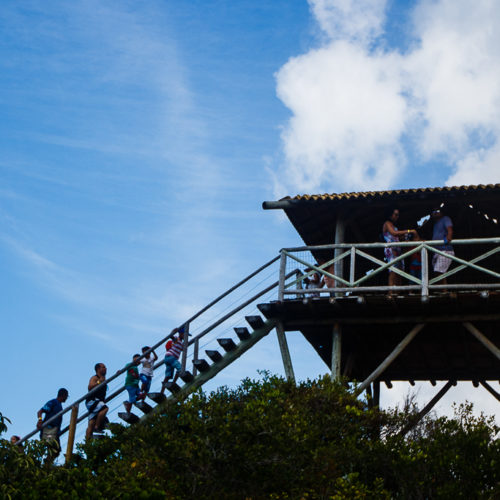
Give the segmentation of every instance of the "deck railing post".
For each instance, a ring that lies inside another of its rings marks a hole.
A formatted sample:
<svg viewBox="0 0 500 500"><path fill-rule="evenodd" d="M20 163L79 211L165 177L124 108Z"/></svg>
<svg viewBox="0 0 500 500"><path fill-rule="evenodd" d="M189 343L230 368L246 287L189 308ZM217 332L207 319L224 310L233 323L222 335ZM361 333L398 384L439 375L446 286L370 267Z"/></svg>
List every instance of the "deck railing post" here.
<svg viewBox="0 0 500 500"><path fill-rule="evenodd" d="M68 435L67 447L65 459L65 463L68 464L71 460L75 438L76 427L78 418L79 404L72 405L70 420Z"/></svg>
<svg viewBox="0 0 500 500"><path fill-rule="evenodd" d="M280 263L279 280L278 295L278 299L280 302L284 300L285 277L286 269L286 252L282 249L280 252Z"/></svg>
<svg viewBox="0 0 500 500"><path fill-rule="evenodd" d="M187 357L189 338L189 323L185 323L183 326L184 330L183 339L183 347L182 358L181 369L181 373L185 373L186 369L187 361Z"/></svg>
<svg viewBox="0 0 500 500"><path fill-rule="evenodd" d="M421 254L421 263L422 265L421 270L422 290L421 288L422 297L428 297L429 293L429 274L428 253L427 248L422 247Z"/></svg>
<svg viewBox="0 0 500 500"><path fill-rule="evenodd" d="M350 278L349 276L350 285L353 286L355 279L355 267L356 249L354 245L351 247L350 264Z"/></svg>

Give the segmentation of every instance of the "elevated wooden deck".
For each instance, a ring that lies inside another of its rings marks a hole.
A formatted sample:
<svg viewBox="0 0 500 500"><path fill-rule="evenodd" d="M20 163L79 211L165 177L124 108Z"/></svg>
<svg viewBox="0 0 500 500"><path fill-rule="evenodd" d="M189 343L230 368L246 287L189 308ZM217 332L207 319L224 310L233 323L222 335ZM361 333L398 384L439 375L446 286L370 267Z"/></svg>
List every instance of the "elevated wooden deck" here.
<svg viewBox="0 0 500 500"><path fill-rule="evenodd" d="M266 317L281 320L285 331L300 331L329 367L332 362L332 330L336 323L340 325L342 332L341 359L341 372L353 379L363 380L378 367L385 358L416 324L424 323L425 327L384 372L381 379L389 381L444 380L479 381L500 379L500 361L463 326L464 322L471 322L495 345L500 345L500 292L483 293L464 291L453 294L444 293L429 296L428 301L423 302L420 295L406 295L390 298L383 294L366 295L361 298L348 296L332 298L328 297L289 300L260 304L259 309Z"/></svg>

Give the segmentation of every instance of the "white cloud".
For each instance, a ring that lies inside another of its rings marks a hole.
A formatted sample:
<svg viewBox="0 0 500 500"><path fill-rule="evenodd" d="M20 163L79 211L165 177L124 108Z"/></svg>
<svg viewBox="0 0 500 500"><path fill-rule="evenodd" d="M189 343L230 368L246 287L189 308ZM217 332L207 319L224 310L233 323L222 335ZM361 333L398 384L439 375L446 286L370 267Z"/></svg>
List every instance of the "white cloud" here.
<svg viewBox="0 0 500 500"><path fill-rule="evenodd" d="M470 133L474 130L481 132L491 131L497 135L500 131L500 58L498 54L500 14L500 4L479 0L471 10L469 2L443 0L432 4L423 4L416 10L415 19L416 31L421 42L418 48L406 57L404 64L410 79L408 83L414 94L417 108L426 124L423 132L421 144L426 154L445 152L454 160L472 147Z"/></svg>
<svg viewBox="0 0 500 500"><path fill-rule="evenodd" d="M483 0L476 2L471 10L469 2L445 0L421 2L412 13L413 28L412 45L405 53L396 48L389 50L380 38L384 33L386 2L379 0L356 2L337 0L310 0L311 9L325 38L321 47L289 60L276 74L278 96L293 113L282 133L284 161L277 178L286 180L276 184L275 195L324 190L329 191L391 188L408 166L438 160L443 162L442 177L449 183L469 183L500 182L500 171L495 160L498 156L497 139L500 133L500 56L496 48L500 45L500 4Z"/></svg>
<svg viewBox="0 0 500 500"><path fill-rule="evenodd" d="M347 39L367 44L382 32L386 0L310 0L311 9L321 28L328 36L331 39Z"/></svg>
<svg viewBox="0 0 500 500"><path fill-rule="evenodd" d="M447 181L449 185L462 185L483 183L488 184L498 183L500 178L500 144L497 143L495 146L489 149L482 149L470 152L461 160L457 162L456 170Z"/></svg>
<svg viewBox="0 0 500 500"><path fill-rule="evenodd" d="M402 161L398 139L404 127L407 113L406 104L401 95L400 80L398 76L398 56L379 54L371 57L362 47L341 41L291 60L282 68L277 76L277 91L280 98L294 113L283 134L285 153L293 183L307 190L315 190L324 182L341 182L349 188L376 184L380 187L393 180L398 162ZM345 176L347 167L350 176ZM379 98L374 101L374 94Z"/></svg>

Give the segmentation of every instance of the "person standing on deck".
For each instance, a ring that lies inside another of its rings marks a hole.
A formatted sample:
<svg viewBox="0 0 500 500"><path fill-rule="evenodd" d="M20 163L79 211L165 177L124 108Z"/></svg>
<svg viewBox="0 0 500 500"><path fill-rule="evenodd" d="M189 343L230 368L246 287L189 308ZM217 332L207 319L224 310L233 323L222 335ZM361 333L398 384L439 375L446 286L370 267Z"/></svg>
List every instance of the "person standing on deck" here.
<svg viewBox="0 0 500 500"><path fill-rule="evenodd" d="M398 207L391 207L386 213L386 220L383 225L382 230L383 239L388 243L399 242L401 237L412 234L412 235L416 235L416 231L408 229L406 230L399 230L395 225L399 219L400 213ZM393 270L393 267L403 270L404 264L402 259L389 268L388 286L397 286L401 284L400 276ZM401 248L396 246L384 247L384 255L386 262L390 263L402 254Z"/></svg>
<svg viewBox="0 0 500 500"><path fill-rule="evenodd" d="M434 224L432 240L442 240L444 244L435 248L449 255L455 255L452 245L450 244L453 238L453 224L449 216L444 215L441 207L437 207L432 210L431 215ZM446 257L438 254L434 254L432 259L433 269L436 274L443 274L447 272L452 259ZM447 278L440 279L440 284L447 284Z"/></svg>

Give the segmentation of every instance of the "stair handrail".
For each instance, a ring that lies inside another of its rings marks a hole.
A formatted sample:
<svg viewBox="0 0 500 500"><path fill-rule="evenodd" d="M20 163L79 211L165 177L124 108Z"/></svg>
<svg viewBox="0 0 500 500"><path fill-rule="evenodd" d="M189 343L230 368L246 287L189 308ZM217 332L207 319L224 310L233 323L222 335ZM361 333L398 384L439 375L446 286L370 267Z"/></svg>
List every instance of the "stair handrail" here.
<svg viewBox="0 0 500 500"><path fill-rule="evenodd" d="M278 255L264 264L227 290L197 312L187 320L181 324L181 327L175 328L169 334L146 351L140 355L139 359L146 357L154 350L173 337L179 328L190 323L231 293L255 276L278 260L281 257ZM32 431L20 439L16 444L20 445L55 420L71 410L73 406L78 405L91 395L99 390L102 385L102 383L89 391L84 395L53 416L43 422L40 428L36 428ZM124 373L128 369L125 367L120 369L113 375L102 382L108 384ZM110 401L124 391L124 387L122 387L105 399L105 402ZM77 424L85 419L89 414L88 412L77 419ZM189 344L190 346L195 339L205 335L212 329L196 336ZM69 425L60 432L60 436L67 431L69 427ZM160 361L154 368L160 366L165 361ZM252 301L268 291L266 288L266 291L255 297Z"/></svg>
<svg viewBox="0 0 500 500"><path fill-rule="evenodd" d="M254 301L277 286L280 281L276 281L243 303L238 306L228 313L222 318L216 321L202 332L194 337L188 344L190 346L229 318ZM125 390L124 385L105 398L105 403L111 401ZM144 353L144 356L161 345L161 344L175 335L175 330L167 337ZM77 424L87 418L90 412L87 412L78 417ZM296 269L287 274L286 279L298 273L302 274L300 270ZM165 363L164 359L156 363L153 368L155 370ZM69 425L68 425L60 431L61 436L69 430ZM76 402L69 406L69 408L75 404ZM273 259L274 261L278 259Z"/></svg>

